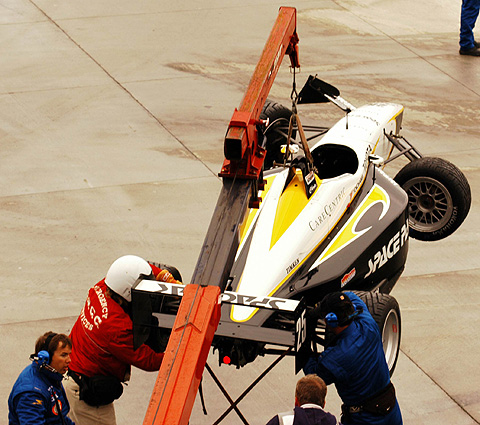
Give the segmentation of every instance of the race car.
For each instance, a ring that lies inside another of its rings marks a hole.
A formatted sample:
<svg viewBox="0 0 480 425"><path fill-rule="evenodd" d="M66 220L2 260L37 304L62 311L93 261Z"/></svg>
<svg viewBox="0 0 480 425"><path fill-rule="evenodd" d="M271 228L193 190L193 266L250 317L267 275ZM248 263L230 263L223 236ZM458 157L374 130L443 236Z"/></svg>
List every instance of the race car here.
<svg viewBox="0 0 480 425"><path fill-rule="evenodd" d="M402 105L391 103L370 104L356 108L340 96L339 90L314 76L310 76L302 91L292 100L292 109L268 100L260 117L268 121L264 133L266 141L265 185L259 196L262 200L258 209L251 208L241 230L240 241L227 290L252 296L303 300L308 308L317 305L328 292L346 290L358 290L381 329L387 361L392 374L395 367L400 346L401 318L398 303L389 294L402 273L406 262L409 236L424 241L433 241L447 237L459 227L470 209L471 197L468 181L458 168L444 159L424 157L400 135L404 109ZM295 330L295 321L291 314L248 306L223 304L221 326L239 325L270 330ZM253 341L246 338L235 338L231 336L215 338L213 345L219 352L219 360L241 367L268 351L268 343L276 343L271 340ZM297 104L332 102L346 113L332 128L302 126L297 110ZM383 170L384 165L403 154L411 161L392 179ZM318 332L325 337L325 326L320 320ZM310 149L308 144L319 138Z"/></svg>
<svg viewBox="0 0 480 425"><path fill-rule="evenodd" d="M169 269L179 282L171 283L139 278L132 290L132 313L135 348L144 343L166 342L165 356L145 418L182 424L191 411L204 369L208 371L231 404L215 423L220 423L233 408L246 424L236 405L266 373L286 355L295 354L295 373L299 372L312 353L330 344L330 329L318 313L325 295L334 291L353 290L362 298L380 328L387 364L392 375L400 349L401 319L399 305L390 293L403 271L407 255L409 234L421 240L439 240L454 232L467 216L471 201L470 188L463 174L452 164L439 158L425 158L400 135L404 106L393 103L376 103L356 108L340 96L340 90L311 75L300 93L296 92L295 71L300 68L295 8L282 7L239 107L233 113L224 140L224 160L220 173L222 187L190 283L183 286L177 269ZM219 363L241 367L266 354L277 354L277 359L233 402L206 362L211 345L219 354ZM332 102L346 114L333 127L303 126L298 111L299 104ZM289 56L292 77L291 109L267 100L270 90L284 56ZM412 161L392 179L383 170L384 165L402 155ZM172 405L186 407L170 409Z"/></svg>
<svg viewBox="0 0 480 425"><path fill-rule="evenodd" d="M401 318L399 305L390 293L405 268L409 236L425 241L440 240L453 233L463 222L470 208L471 194L467 179L457 167L444 159L424 157L400 134L404 109L402 105L391 103L373 103L356 108L340 96L340 90L311 75L300 93L292 95L292 108L267 100L260 115L265 155L262 185L239 230L239 244L221 299L222 306L221 317L212 345L219 355L219 363L241 367L253 361L260 355L281 353L285 347L296 356L296 372L300 369L311 348L319 349L328 343L329 336L324 321L318 319L313 334L306 331L306 317L321 301L326 294L334 291L353 290L363 299L381 331L386 358L391 374L395 368L400 348ZM166 344L183 291L182 285L139 280L132 290L135 345L146 340L152 331L151 314L156 315L161 337ZM346 114L333 127L303 126L298 111L298 104L332 102ZM392 179L384 170L385 165L402 155L411 161ZM177 269L170 267L173 274L180 276Z"/></svg>

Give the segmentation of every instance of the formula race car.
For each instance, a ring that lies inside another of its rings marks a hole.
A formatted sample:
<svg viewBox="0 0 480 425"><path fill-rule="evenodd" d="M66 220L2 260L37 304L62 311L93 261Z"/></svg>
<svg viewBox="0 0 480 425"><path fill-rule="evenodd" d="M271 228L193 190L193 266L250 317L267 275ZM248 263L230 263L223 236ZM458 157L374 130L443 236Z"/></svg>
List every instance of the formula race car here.
<svg viewBox="0 0 480 425"><path fill-rule="evenodd" d="M264 144L266 151L263 189L258 192L259 207L249 209L240 230L240 242L222 299L221 319L212 345L219 354L219 362L241 367L253 361L260 355L282 353L281 347L293 347L298 371L303 364L302 351L304 347L328 344L329 335L322 320L318 320L314 337L306 334L306 316L330 291L353 290L363 299L380 328L389 369L393 374L399 353L401 332L401 317L398 302L389 294L402 273L406 262L409 236L425 241L439 240L453 233L467 217L471 201L469 184L460 170L445 159L424 157L400 134L404 107L393 103L377 103L356 108L341 97L338 89L311 75L304 88L292 98L292 109L268 100L262 110ZM135 334L137 345L148 337L149 315L153 312L159 320L163 340L166 345L183 290L181 285L142 281L133 289ZM315 102L332 102L346 113L332 128L301 125L296 105ZM383 170L383 166L403 154L411 161L392 179ZM180 272L171 266L159 265L170 270L181 281ZM145 293L157 295L146 302ZM309 142L318 139L310 150Z"/></svg>
<svg viewBox="0 0 480 425"><path fill-rule="evenodd" d="M233 408L246 424L236 405L255 384L285 355L295 354L295 372L300 370L311 353L329 344L331 331L317 313L319 304L328 292L354 290L363 300L379 327L390 374L394 371L400 349L401 321L399 305L390 293L404 270L410 236L425 241L439 240L453 233L467 217L471 201L469 184L458 168L444 159L424 157L400 134L404 107L394 103L375 103L356 108L340 96L340 90L311 75L300 92L296 91L295 70L299 68L296 9L282 6L239 108L234 110L224 141L225 159L219 175L224 181L190 284L186 285L139 278L132 289L132 312L135 348L145 342L159 350L165 349L165 357L146 417L165 418L159 412L175 415L170 396L181 406L190 406L178 413L178 424L190 412L211 345L218 354L219 363L241 367L266 354L277 354L277 360L234 401L228 396L211 369L206 367L232 406L214 423L219 423ZM345 113L332 128L302 125L298 112L298 105L331 102ZM282 60L287 54L290 58L293 80L290 109L267 98ZM383 171L385 164L403 155L410 161L393 179ZM180 280L178 269L160 264Z"/></svg>
<svg viewBox="0 0 480 425"><path fill-rule="evenodd" d="M404 269L408 247L408 236L425 241L439 240L453 233L468 215L471 199L469 184L460 170L445 159L424 157L400 135L404 106L391 103L371 104L356 108L341 97L338 89L311 75L305 86L292 102L292 110L275 102L267 101L260 117L268 121L264 132L267 153L265 160L265 187L258 194L262 200L258 209L251 209L241 232L241 240L227 289L239 294L247 294L258 298L269 297L303 300L309 308L320 302L328 292L355 289L366 303L382 331L385 354L392 373L399 353L401 328L399 304L389 294ZM275 343L275 336L268 338L269 331L281 329L295 331L295 320L284 312L239 305L223 304L221 326L263 328L261 341L238 338L216 337L213 345L219 352L219 358L241 367L268 351L267 343ZM296 110L297 104L332 102L346 113L332 128L302 126ZM383 166L403 154L411 161L392 179L382 170ZM325 333L324 324L319 321L319 334ZM319 138L310 150L308 143Z"/></svg>

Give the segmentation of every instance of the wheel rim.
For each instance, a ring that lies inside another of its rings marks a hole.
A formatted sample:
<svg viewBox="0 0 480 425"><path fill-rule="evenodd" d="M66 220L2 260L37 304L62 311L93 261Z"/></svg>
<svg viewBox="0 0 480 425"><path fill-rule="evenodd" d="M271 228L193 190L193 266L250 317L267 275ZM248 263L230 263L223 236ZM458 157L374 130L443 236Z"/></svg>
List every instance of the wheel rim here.
<svg viewBox="0 0 480 425"><path fill-rule="evenodd" d="M429 177L420 177L409 180L403 187L407 193L410 210L409 213L409 224L412 229L422 232L428 231L429 232L440 230L449 220L453 212L453 201L449 191L439 181Z"/></svg>
<svg viewBox="0 0 480 425"><path fill-rule="evenodd" d="M389 311L389 312L385 321L382 334L382 339L383 347L385 355L389 370L391 370L395 364L398 354L399 347L400 341L399 322L399 318L397 312L393 309Z"/></svg>

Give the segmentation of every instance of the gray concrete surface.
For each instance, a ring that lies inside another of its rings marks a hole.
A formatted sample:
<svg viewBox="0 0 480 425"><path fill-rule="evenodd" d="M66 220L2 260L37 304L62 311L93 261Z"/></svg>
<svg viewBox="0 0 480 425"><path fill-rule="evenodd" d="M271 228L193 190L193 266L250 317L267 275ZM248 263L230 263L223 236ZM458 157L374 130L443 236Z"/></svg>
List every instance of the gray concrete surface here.
<svg viewBox="0 0 480 425"><path fill-rule="evenodd" d="M480 420L480 343L475 331L480 327L479 302L480 296L478 243L480 174L478 165L480 142L478 119L480 95L480 59L458 55L459 0L347 0L324 0L283 3L271 0L149 1L0 0L0 222L1 232L0 257L0 371L0 424L7 424L7 397L19 371L26 365L36 337L47 330L68 332L83 304L88 288L103 277L113 259L130 252L150 259L175 264L189 281L221 186L217 175L223 159L223 137L234 108L238 106L281 5L297 7L302 72L298 78L302 83L311 72L340 88L344 97L356 105L374 101L394 101L405 105L404 133L422 153L449 159L462 169L472 184L473 206L463 226L447 240L431 243L412 241L406 271L392 292L401 305L403 322L402 349L394 379L406 424L478 424ZM291 408L295 381L291 359L283 360L239 405L250 424L264 424L274 413ZM117 404L118 424L142 424L156 374L134 370L132 381ZM215 355L208 361L234 399L274 359L264 358L239 370L218 366ZM190 424L212 424L228 405L209 375L203 376L208 415L204 417L197 399ZM341 117L332 105L302 108L305 118L330 124ZM292 79L285 62L270 95L275 100L288 102ZM328 408L338 415L340 403L333 387L328 393ZM233 412L223 423L241 423Z"/></svg>

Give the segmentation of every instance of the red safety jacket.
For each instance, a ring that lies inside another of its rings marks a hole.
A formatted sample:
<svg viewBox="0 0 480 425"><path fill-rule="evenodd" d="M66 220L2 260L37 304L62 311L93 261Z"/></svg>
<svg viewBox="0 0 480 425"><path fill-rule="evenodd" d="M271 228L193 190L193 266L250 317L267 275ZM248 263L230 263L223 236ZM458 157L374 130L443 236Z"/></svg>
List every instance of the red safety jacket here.
<svg viewBox="0 0 480 425"><path fill-rule="evenodd" d="M133 329L132 320L119 304L106 295L106 285L103 279L90 290L85 304L80 315L73 327L70 335L72 342L71 362L69 368L73 371L90 377L96 375L112 375L123 381L127 380L131 365L147 371L154 371L159 370L164 354L155 352L148 346L144 344L134 351L133 346ZM159 269L151 265L155 275L159 273Z"/></svg>

